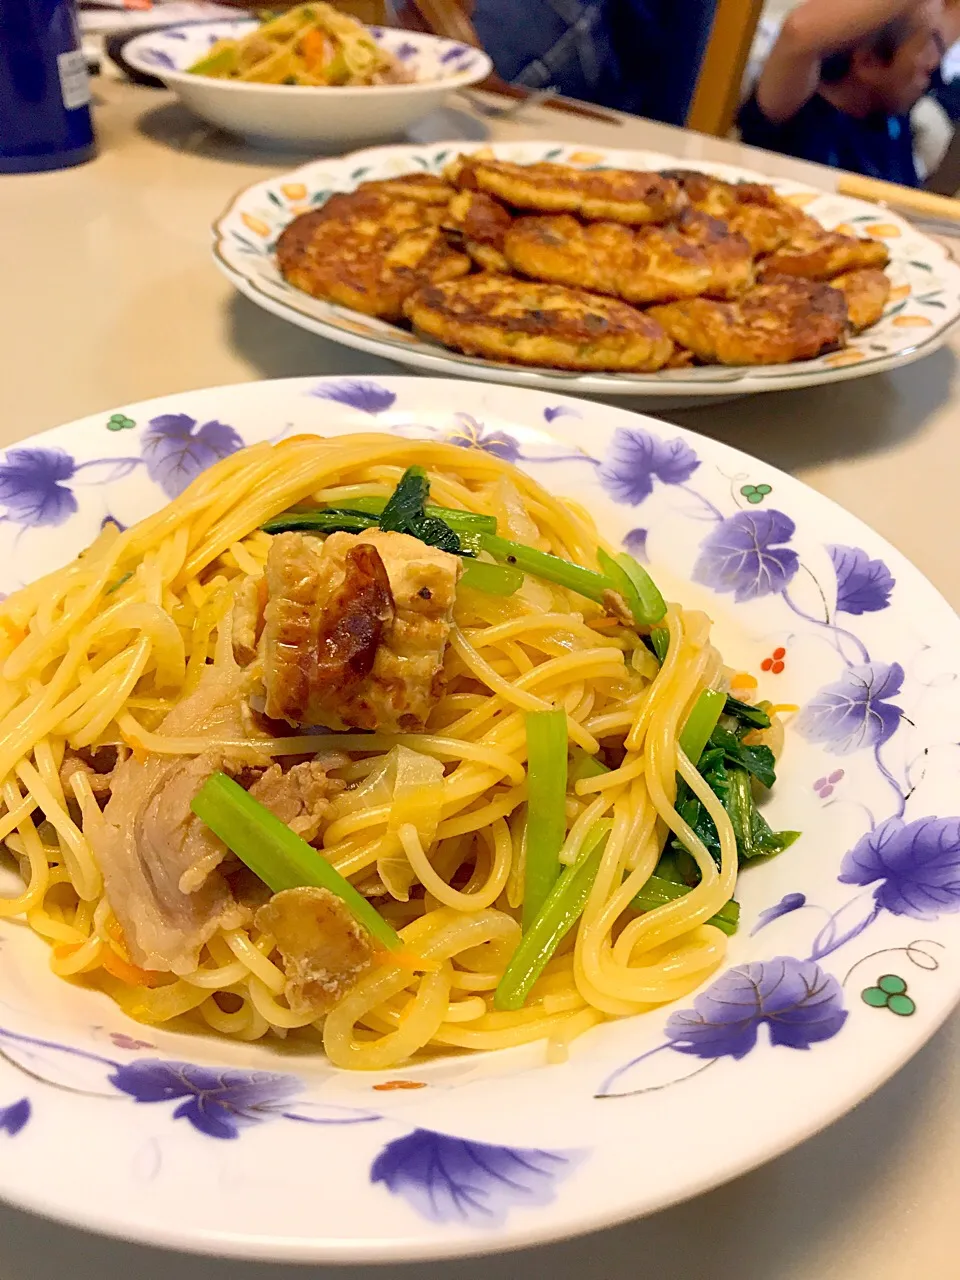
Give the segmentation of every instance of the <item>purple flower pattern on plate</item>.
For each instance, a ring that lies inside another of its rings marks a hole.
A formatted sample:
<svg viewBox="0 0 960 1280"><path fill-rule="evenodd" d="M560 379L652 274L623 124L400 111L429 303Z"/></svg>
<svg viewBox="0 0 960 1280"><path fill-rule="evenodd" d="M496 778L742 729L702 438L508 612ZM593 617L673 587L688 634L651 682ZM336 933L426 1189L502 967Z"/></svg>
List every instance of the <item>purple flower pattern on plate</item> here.
<svg viewBox="0 0 960 1280"><path fill-rule="evenodd" d="M419 1129L386 1145L371 1168L371 1182L381 1183L394 1194L403 1196L422 1216L438 1223L463 1222L486 1227L501 1225L511 1207L545 1205L555 1198L557 1183L568 1175L584 1156L582 1152L516 1148L460 1139L425 1129Z"/></svg>
<svg viewBox="0 0 960 1280"><path fill-rule="evenodd" d="M635 528L625 534L622 541L627 552L639 561L644 562L648 561L647 546L648 530L644 528Z"/></svg>
<svg viewBox="0 0 960 1280"><path fill-rule="evenodd" d="M26 1096L11 1104L0 1108L0 1133L5 1133L11 1137L16 1137L26 1126L31 1118L32 1110L31 1102Z"/></svg>
<svg viewBox="0 0 960 1280"><path fill-rule="evenodd" d="M465 413L456 413L457 426L443 436L445 441L458 447L479 449L510 463L515 463L521 456L520 445L514 437L505 432L497 430L489 430L475 418Z"/></svg>
<svg viewBox="0 0 960 1280"><path fill-rule="evenodd" d="M879 611L888 607L895 581L883 560L870 558L865 551L859 548L833 544L827 547L837 578L836 611L858 616L866 613Z"/></svg>
<svg viewBox="0 0 960 1280"><path fill-rule="evenodd" d="M77 499L66 483L75 476L78 467L73 457L60 448L16 448L7 451L0 467L0 502L6 506L6 518L25 527L60 526L79 510Z"/></svg>
<svg viewBox="0 0 960 1280"><path fill-rule="evenodd" d="M703 1061L703 1068L724 1057L739 1061L757 1047L761 1027L766 1026L770 1045L803 1051L838 1034L847 1018L840 982L811 959L804 960L789 956L778 956L768 960L754 961L727 969L694 999L692 1007L674 1012L667 1019L662 1044L627 1062L603 1080L597 1097L620 1097L647 1091L637 1085L639 1070L646 1061L668 1049Z"/></svg>
<svg viewBox="0 0 960 1280"><path fill-rule="evenodd" d="M796 730L809 741L823 744L826 749L838 755L846 755L863 748L879 748L891 737L898 727L902 713L901 708L889 700L900 692L904 677L903 669L898 663L886 664L877 662L848 667L837 681L822 687L803 708L796 722Z"/></svg>
<svg viewBox="0 0 960 1280"><path fill-rule="evenodd" d="M309 392L311 396L336 402L370 415L375 416L390 409L396 401L396 393L371 380L358 379L321 383Z"/></svg>
<svg viewBox="0 0 960 1280"><path fill-rule="evenodd" d="M865 835L843 858L839 879L844 883L866 886L876 883L873 895L877 905L895 915L906 915L919 920L934 920L942 913L960 912L960 818L937 818L928 816L905 823L901 818L890 818Z"/></svg>
<svg viewBox="0 0 960 1280"><path fill-rule="evenodd" d="M843 778L845 774L844 769L838 769L816 780L813 785L813 789L821 800L827 800L833 793L835 788Z"/></svg>
<svg viewBox="0 0 960 1280"><path fill-rule="evenodd" d="M142 455L149 475L171 499L179 496L194 478L208 467L242 448L244 443L235 429L214 419L199 426L196 419L185 413L161 415L149 421L141 442Z"/></svg>
<svg viewBox="0 0 960 1280"><path fill-rule="evenodd" d="M192 1064L158 1059L148 1059L118 1067L108 1078L114 1086L140 1103L158 1103L184 1099L173 1113L174 1119L186 1119L196 1129L210 1137L221 1139L236 1139L243 1128L257 1123L290 1105L302 1086L296 1077L273 1073L200 1067Z"/></svg>
<svg viewBox="0 0 960 1280"><path fill-rule="evenodd" d="M806 896L801 892L792 892L785 895L774 905L762 910L758 914L756 923L751 931L751 937L775 920L802 908L806 905Z"/></svg>
<svg viewBox="0 0 960 1280"><path fill-rule="evenodd" d="M800 563L798 554L787 545L795 531L795 524L787 515L774 509L740 511L730 518L721 520L702 542L700 554L693 568L693 580L720 593L733 593L735 601L739 603L782 592L796 574Z"/></svg>
<svg viewBox="0 0 960 1280"><path fill-rule="evenodd" d="M637 506L652 494L655 479L666 485L679 485L687 481L701 464L691 447L680 437L665 441L641 428L616 428L607 455L600 468L599 478L606 492L616 501Z"/></svg>
<svg viewBox="0 0 960 1280"><path fill-rule="evenodd" d="M147 47L141 51L140 56L144 62L154 66L169 70L176 70L176 64L171 56L163 50L152 47Z"/></svg>
<svg viewBox="0 0 960 1280"><path fill-rule="evenodd" d="M839 1033L847 1017L839 982L814 962L781 955L768 961L756 961L729 969L694 1000L692 1009L677 1011L667 1021L666 1036L676 1051L710 1059L725 1056L741 1059L755 1046L760 1027L766 1024L771 1044L804 1050Z"/></svg>
<svg viewBox="0 0 960 1280"><path fill-rule="evenodd" d="M544 408L543 413L543 417L546 422L550 424L565 416L578 418L582 416L579 411L567 405L557 405Z"/></svg>
<svg viewBox="0 0 960 1280"><path fill-rule="evenodd" d="M587 1155L587 1151L541 1150L481 1143L420 1127L383 1145L370 1168L370 1182L383 1184L390 1193L401 1196L416 1212L435 1222L463 1221L486 1226L500 1225L512 1207L544 1205L555 1197L557 1184ZM140 1105L177 1103L171 1114L173 1120L186 1120L195 1131L215 1140L237 1140L246 1129L277 1120L337 1126L379 1122L385 1118L376 1112L336 1104L325 1105L301 1099L304 1082L291 1074L207 1066L155 1057L122 1064L96 1053L0 1028L0 1043L35 1047L108 1070L108 1084ZM25 1098L0 1109L0 1131L16 1137L32 1116L31 1102ZM42 1075L34 1058L27 1067L5 1053L6 1062L56 1087L59 1082L46 1070ZM117 1047L152 1047L120 1033L110 1033Z"/></svg>

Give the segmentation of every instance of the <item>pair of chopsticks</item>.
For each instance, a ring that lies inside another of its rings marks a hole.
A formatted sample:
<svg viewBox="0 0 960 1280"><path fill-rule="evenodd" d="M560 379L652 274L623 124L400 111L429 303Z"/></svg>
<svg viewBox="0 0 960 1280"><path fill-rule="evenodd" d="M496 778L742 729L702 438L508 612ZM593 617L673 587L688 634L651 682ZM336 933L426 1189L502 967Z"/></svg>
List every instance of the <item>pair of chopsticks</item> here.
<svg viewBox="0 0 960 1280"><path fill-rule="evenodd" d="M950 224L952 228L960 224L960 200L919 189L911 188L844 171L837 174L836 189L839 194L891 207L908 215L913 213L919 220Z"/></svg>

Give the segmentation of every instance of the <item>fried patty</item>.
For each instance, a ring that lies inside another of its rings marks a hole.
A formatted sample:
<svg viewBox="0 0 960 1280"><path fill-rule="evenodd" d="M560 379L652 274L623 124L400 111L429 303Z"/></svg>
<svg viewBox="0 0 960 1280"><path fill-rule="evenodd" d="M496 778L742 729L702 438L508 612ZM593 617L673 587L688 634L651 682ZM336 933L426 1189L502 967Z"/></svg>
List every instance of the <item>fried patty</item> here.
<svg viewBox="0 0 960 1280"><path fill-rule="evenodd" d="M511 215L503 205L484 192L466 190L455 193L449 204L443 226L446 231L459 240L462 247L477 264L487 271L508 273L509 265L503 253L504 239L513 222Z"/></svg>
<svg viewBox="0 0 960 1280"><path fill-rule="evenodd" d="M505 236L504 253L510 266L528 277L616 296L635 304L706 295L722 297L736 296L753 283L754 273L751 249L742 237L729 234L724 224L703 214L687 210L674 226L635 229L613 222L582 223L570 215L519 218Z"/></svg>
<svg viewBox="0 0 960 1280"><path fill-rule="evenodd" d="M441 200L440 179L426 181L427 176L366 184L352 193L334 195L320 208L299 216L285 228L276 245L279 270L289 283L311 295L391 322L401 319L404 300L423 285L464 276L471 268L470 258L452 247L440 227L452 191L447 187Z"/></svg>
<svg viewBox="0 0 960 1280"><path fill-rule="evenodd" d="M693 208L725 222L730 230L744 236L755 255L770 254L786 244L804 225L819 226L766 184L746 182L733 183L697 171L671 170L664 174L678 181Z"/></svg>
<svg viewBox="0 0 960 1280"><path fill-rule="evenodd" d="M729 365L777 364L812 358L846 344L847 308L843 293L823 283L794 279L756 286L735 301L725 302L699 298L653 307L648 314L656 319L676 343L692 351L701 362Z"/></svg>
<svg viewBox="0 0 960 1280"><path fill-rule="evenodd" d="M678 182L655 173L623 170L582 170L566 165L543 163L524 165L503 161L468 157L453 170L457 184L464 189L485 191L515 208L550 213L568 212L578 214L589 220L609 220L632 225L664 223L687 207L688 202Z"/></svg>
<svg viewBox="0 0 960 1280"><path fill-rule="evenodd" d="M454 188L443 178L427 173L417 172L388 179L373 180L360 184L356 191L383 194L396 198L405 198L428 204L446 206L454 193Z"/></svg>
<svg viewBox="0 0 960 1280"><path fill-rule="evenodd" d="M405 313L418 331L464 353L503 361L572 370L652 372L664 366L672 356L673 344L656 321L620 301L556 285L523 281L498 275L486 274L423 288L406 302Z"/></svg>
<svg viewBox="0 0 960 1280"><path fill-rule="evenodd" d="M868 267L882 268L890 261L889 254L882 241L858 238L828 231L808 218L798 233L791 237L789 243L763 261L761 273L766 280L780 276L791 276L814 280L828 280L842 273Z"/></svg>
<svg viewBox="0 0 960 1280"><path fill-rule="evenodd" d="M890 295L891 283L886 274L878 268L863 268L842 274L830 280L830 286L842 292L846 300L849 320L852 330L859 332L875 324L881 317Z"/></svg>

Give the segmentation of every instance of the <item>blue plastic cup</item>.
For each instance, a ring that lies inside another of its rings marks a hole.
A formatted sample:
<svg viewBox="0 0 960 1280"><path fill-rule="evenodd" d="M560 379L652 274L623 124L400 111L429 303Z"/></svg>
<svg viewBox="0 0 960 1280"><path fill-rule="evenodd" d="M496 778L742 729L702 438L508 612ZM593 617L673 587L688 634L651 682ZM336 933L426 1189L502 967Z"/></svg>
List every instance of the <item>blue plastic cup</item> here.
<svg viewBox="0 0 960 1280"><path fill-rule="evenodd" d="M93 157L96 149L91 117L89 79L81 45L73 0L0 0L0 173L32 172L75 166Z"/></svg>

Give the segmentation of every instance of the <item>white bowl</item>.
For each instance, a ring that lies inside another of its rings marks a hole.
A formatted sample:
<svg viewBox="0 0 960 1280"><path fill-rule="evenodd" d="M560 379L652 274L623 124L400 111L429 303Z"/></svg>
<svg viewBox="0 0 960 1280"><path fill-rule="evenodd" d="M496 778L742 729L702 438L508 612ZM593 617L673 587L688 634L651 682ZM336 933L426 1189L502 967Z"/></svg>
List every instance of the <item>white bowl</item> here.
<svg viewBox="0 0 960 1280"><path fill-rule="evenodd" d="M370 28L377 41L415 74L415 82L396 85L324 87L261 84L222 80L191 74L187 69L202 57L218 39L243 37L259 25L255 20L226 20L175 26L138 36L124 47L124 58L134 69L159 78L195 113L211 123L261 144L334 149L346 144L367 144L401 136L409 127L440 106L448 93L482 81L492 70L491 60L477 48L423 34L385 28Z"/></svg>

